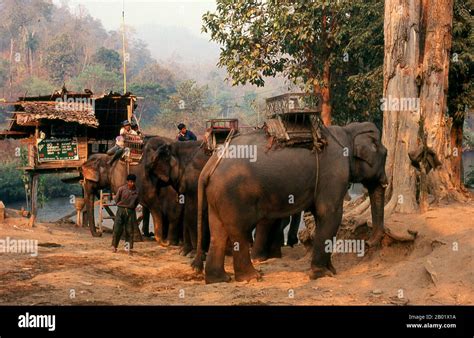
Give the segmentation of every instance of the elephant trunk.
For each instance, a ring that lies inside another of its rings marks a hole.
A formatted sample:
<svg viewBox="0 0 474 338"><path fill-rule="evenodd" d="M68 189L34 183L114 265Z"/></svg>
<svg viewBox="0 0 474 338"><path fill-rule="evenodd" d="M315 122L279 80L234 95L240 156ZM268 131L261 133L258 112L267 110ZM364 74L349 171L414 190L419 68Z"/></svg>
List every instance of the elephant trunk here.
<svg viewBox="0 0 474 338"><path fill-rule="evenodd" d="M367 243L370 247L378 245L382 239L384 234L384 209L385 189L386 185L382 183L381 183L369 188L369 195L370 199L373 229L371 237Z"/></svg>

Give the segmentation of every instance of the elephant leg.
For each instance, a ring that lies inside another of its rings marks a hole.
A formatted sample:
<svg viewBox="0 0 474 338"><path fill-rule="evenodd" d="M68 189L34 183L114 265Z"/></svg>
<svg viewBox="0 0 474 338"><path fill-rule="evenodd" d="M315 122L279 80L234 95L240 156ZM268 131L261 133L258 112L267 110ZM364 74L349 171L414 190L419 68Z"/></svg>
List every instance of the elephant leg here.
<svg viewBox="0 0 474 338"><path fill-rule="evenodd" d="M230 236L232 242L233 248L233 261L235 276L236 281L249 281L255 278L255 279L259 280L261 277L260 273L255 269L251 261L250 254L250 247L249 243L247 239L247 233L243 231L236 226L232 226Z"/></svg>
<svg viewBox="0 0 474 338"><path fill-rule="evenodd" d="M150 236L149 227L150 215L150 211L148 208L144 207L143 206L143 211L142 230L143 234L145 237L149 237Z"/></svg>
<svg viewBox="0 0 474 338"><path fill-rule="evenodd" d="M178 240L179 234L178 232L179 228L178 220L174 219L170 219L172 220L169 220L169 225L167 239L170 245L175 246L177 246L179 243L179 238Z"/></svg>
<svg viewBox="0 0 474 338"><path fill-rule="evenodd" d="M167 246L165 245L167 244L163 239L163 216L161 211L159 211L152 209L151 211L153 219L154 225L154 235L155 239L159 245Z"/></svg>
<svg viewBox="0 0 474 338"><path fill-rule="evenodd" d="M197 218L196 220L197 214L197 204L192 199L188 198L188 200L186 204L185 204L184 227L188 229L189 234L192 246L192 247L195 251L197 248Z"/></svg>
<svg viewBox="0 0 474 338"><path fill-rule="evenodd" d="M316 213L315 217L317 226L315 237L313 243L313 257L311 263L310 279L315 279L326 276L331 276L336 273L336 271L331 262L331 256L332 252L327 252L326 247L326 241L329 240L331 241L336 235L342 219L342 205L338 205L334 207L328 204L324 204L316 207Z"/></svg>
<svg viewBox="0 0 474 338"><path fill-rule="evenodd" d="M270 229L268 245L268 249L267 250L268 254L268 258L281 258L282 256L281 248L284 243L284 227L281 227L281 220L275 220L273 225Z"/></svg>
<svg viewBox="0 0 474 338"><path fill-rule="evenodd" d="M264 261L268 259L269 255L267 250L269 238L270 231L275 221L267 220L262 220L257 223L255 235L255 241L252 248L252 259L255 261Z"/></svg>
<svg viewBox="0 0 474 338"><path fill-rule="evenodd" d="M301 220L301 213L298 213L291 216L291 218L290 227L288 233L287 245L292 247L299 242L298 237L298 233L299 227Z"/></svg>
<svg viewBox="0 0 474 338"><path fill-rule="evenodd" d="M181 210L177 208L174 209L176 210L170 210L168 217L169 222L167 239L170 244L170 245L177 246L179 243L179 232L180 226Z"/></svg>
<svg viewBox="0 0 474 338"><path fill-rule="evenodd" d="M226 273L224 268L225 252L228 235L221 220L217 216L215 211L209 208L209 224L211 233L212 233L209 250L206 260L205 271L205 280L207 284L213 283L226 282L230 281L230 276Z"/></svg>
<svg viewBox="0 0 474 338"><path fill-rule="evenodd" d="M180 253L183 256L187 256L193 249L189 232L187 228L185 226L183 221L183 247Z"/></svg>

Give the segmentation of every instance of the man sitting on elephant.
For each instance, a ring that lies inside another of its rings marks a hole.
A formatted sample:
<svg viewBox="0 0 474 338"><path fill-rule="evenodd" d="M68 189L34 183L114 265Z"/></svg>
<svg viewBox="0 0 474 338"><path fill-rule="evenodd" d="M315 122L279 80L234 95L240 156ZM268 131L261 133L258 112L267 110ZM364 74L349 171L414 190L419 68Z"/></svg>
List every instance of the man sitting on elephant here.
<svg viewBox="0 0 474 338"><path fill-rule="evenodd" d="M123 126L120 130L120 135L116 138L116 142L115 146L108 150L107 153L108 155L113 156L108 162L108 164L111 164L118 159L124 156L128 156L129 152L129 148L125 147L125 139L126 135L138 135L137 131L133 130L132 126L128 120L122 121L122 126Z"/></svg>
<svg viewBox="0 0 474 338"><path fill-rule="evenodd" d="M136 177L133 173L127 176L127 184L120 187L117 192L115 199L116 204L118 208L115 218L113 231L112 250L113 252L117 252L117 248L124 229L125 231L125 249L131 256L133 247L133 233L136 221L137 223L135 211L138 204L138 190L135 185Z"/></svg>
<svg viewBox="0 0 474 338"><path fill-rule="evenodd" d="M178 126L179 133L178 134L176 138L177 141L195 141L198 139L197 138L193 132L189 130L187 130L186 125L182 123L181 122Z"/></svg>

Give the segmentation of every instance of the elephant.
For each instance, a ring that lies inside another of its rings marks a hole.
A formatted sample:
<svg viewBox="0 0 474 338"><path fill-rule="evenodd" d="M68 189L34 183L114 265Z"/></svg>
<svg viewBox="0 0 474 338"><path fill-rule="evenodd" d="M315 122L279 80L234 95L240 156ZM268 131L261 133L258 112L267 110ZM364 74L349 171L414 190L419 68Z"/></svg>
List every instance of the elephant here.
<svg viewBox="0 0 474 338"><path fill-rule="evenodd" d="M196 218L197 212L197 188L199 175L202 169L210 158L210 154L206 152L201 141L189 141L183 142L177 141L161 145L154 154L154 158L150 163L153 173L159 180L162 185L171 185L179 195L180 199L184 198L184 217L183 221L184 233L184 245L181 254L186 255L197 248L197 222ZM204 246L206 249L209 235L205 225L203 236L205 237Z"/></svg>
<svg viewBox="0 0 474 338"><path fill-rule="evenodd" d="M270 234L263 231L260 232L261 239L255 241L255 244L252 249L252 259L256 261L263 261L269 258L281 258L281 247L283 244L283 231L285 227L281 226L278 231L272 231ZM298 220L298 225L291 223L288 232L288 240L292 239L292 243L298 243L298 226L301 219L300 217ZM358 133L358 124L350 124L342 128L350 135ZM350 183L363 183L360 177L355 176L356 172L351 172L351 178ZM377 241L369 240L368 243L369 246L374 246ZM379 231L375 237L380 240L383 233ZM349 192L347 192L345 200L351 200ZM281 225L288 224L288 220L283 220ZM329 127L330 131L333 127ZM294 218L295 215L291 216ZM373 196L374 198L378 197Z"/></svg>
<svg viewBox="0 0 474 338"><path fill-rule="evenodd" d="M183 207L178 203L175 191L171 187L160 186L160 182L151 172L152 165L149 163L155 158L154 154L159 146L170 142L170 140L162 137L156 137L148 139L144 146L143 155L138 165L129 166L130 173L136 174L137 178L136 184L139 191L139 202L145 208L144 212L149 211L152 215L155 229L154 233L156 241L161 245L166 246L170 244L177 245L179 237L179 224L183 211ZM82 166L82 174L84 178L84 196L90 230L94 237L100 236L95 227L94 212L94 197L99 189L110 188L114 193L121 186L126 184L127 169L127 165L121 161L117 161L110 163L111 156L104 154L93 154ZM149 232L148 223L144 221L143 231L146 236ZM164 238L167 233L172 243ZM163 224L166 220L167 224Z"/></svg>
<svg viewBox="0 0 474 338"><path fill-rule="evenodd" d="M205 283L230 282L230 276L225 272L224 265L225 244L229 237L234 246L233 257L235 281L247 281L261 276L252 264L249 251L248 232L257 227L257 242L260 234L267 234L278 225L278 219L306 210L312 211L318 225L316 236L313 243L310 278L314 279L337 273L331 262L331 252L325 251L325 241L332 239L336 235L342 219L343 203L349 182L360 182L369 190L374 230L368 244L373 245L379 243L383 235L384 194L387 183L385 171L385 163L387 151L380 141L380 132L372 122L350 124L345 127L334 126L321 128L321 133L327 143L321 152L301 147L281 147L269 149L269 141L265 131L261 130L237 136L231 141L229 146L251 146L256 147L257 160L253 161L245 158L226 158L215 153L203 169L199 178L198 191L198 229L201 225L202 219L201 209L203 201L207 201L207 205L211 240L205 267ZM202 271L203 265L200 254L197 254L192 264L194 269ZM264 235L261 243L267 243Z"/></svg>

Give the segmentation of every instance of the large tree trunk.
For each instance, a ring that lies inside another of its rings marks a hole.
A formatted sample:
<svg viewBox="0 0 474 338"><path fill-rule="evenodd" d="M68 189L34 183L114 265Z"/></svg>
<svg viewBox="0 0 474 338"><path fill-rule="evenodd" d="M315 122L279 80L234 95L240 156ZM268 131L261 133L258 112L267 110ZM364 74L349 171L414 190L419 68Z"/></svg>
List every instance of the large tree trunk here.
<svg viewBox="0 0 474 338"><path fill-rule="evenodd" d="M446 116L447 108L448 80L452 34L453 0L434 0L430 1L424 0L422 8L423 21L426 22L424 44L424 56L422 64L422 79L423 83L420 94L421 111L424 116L424 131L427 141L427 146L435 151L442 164L440 168L427 175L427 188L429 193L434 196L436 200L461 200L465 198L461 192L460 175L461 166L457 164L456 157L460 159L462 152L457 143L451 136L452 132L456 133L456 125L453 125L453 121Z"/></svg>
<svg viewBox="0 0 474 338"><path fill-rule="evenodd" d="M432 194L437 201L449 197L457 199L462 198L453 180L459 174L452 171L461 169L451 166L452 148L450 134L450 122L446 117L448 80L453 10L453 0L386 0L384 29L385 39L384 82L384 108L382 141L388 150L386 169L389 180L389 186L387 190L387 211L411 212L419 210L421 202L422 210L426 208L426 193ZM422 170L416 170L411 164L408 153L421 148L431 148L442 163L440 167L427 173L424 163L420 164Z"/></svg>
<svg viewBox="0 0 474 338"><path fill-rule="evenodd" d="M323 76L323 84L321 90L322 102L322 106L321 117L323 122L325 126L331 125L331 110L330 85L331 85L330 78L330 64L329 60L324 61Z"/></svg>
<svg viewBox="0 0 474 338"><path fill-rule="evenodd" d="M419 54L420 8L419 0L408 1L388 0L385 3L384 33L385 39L384 78L383 94L387 104L383 107L383 126L382 143L387 147L388 153L386 164L386 171L389 181L389 185L386 191L389 209L404 212L414 211L417 207L415 188L416 184L415 168L411 166L408 153L417 147L418 122L420 118L419 110L414 107L399 108L396 100L405 99L414 99L418 97L418 88L415 80L417 75Z"/></svg>

